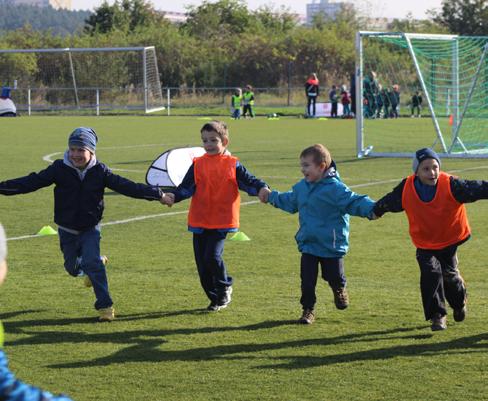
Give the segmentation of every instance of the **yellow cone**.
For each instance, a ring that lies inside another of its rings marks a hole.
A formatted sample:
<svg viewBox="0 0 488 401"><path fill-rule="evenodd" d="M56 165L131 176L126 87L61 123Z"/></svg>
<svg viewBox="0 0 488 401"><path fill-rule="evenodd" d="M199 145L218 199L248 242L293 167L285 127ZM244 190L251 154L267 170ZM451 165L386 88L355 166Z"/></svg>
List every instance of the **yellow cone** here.
<svg viewBox="0 0 488 401"><path fill-rule="evenodd" d="M250 241L250 239L245 233L238 231L240 232L236 232L231 238L228 239L231 241Z"/></svg>
<svg viewBox="0 0 488 401"><path fill-rule="evenodd" d="M41 228L37 234L38 235L43 236L52 235L56 235L57 233L57 231L50 226L48 225L49 226L44 226Z"/></svg>

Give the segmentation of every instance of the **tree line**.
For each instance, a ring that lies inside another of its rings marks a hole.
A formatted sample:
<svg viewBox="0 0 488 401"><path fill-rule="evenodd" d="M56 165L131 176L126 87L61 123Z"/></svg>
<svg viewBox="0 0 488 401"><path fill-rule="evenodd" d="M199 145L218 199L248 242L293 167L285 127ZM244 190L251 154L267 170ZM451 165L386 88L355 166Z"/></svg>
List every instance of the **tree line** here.
<svg viewBox="0 0 488 401"><path fill-rule="evenodd" d="M311 26L300 25L293 14L286 8L263 7L251 12L244 0L220 0L216 2L204 1L198 6L189 6L187 22L179 25L172 24L146 0L118 0L111 4L105 2L92 12L45 9L36 13L28 6L7 6L4 0L0 19L0 48L97 47L140 46L156 46L159 71L162 84L169 87L228 87L250 83L256 87L274 87L288 85L301 85L311 72L316 72L322 82L347 83L355 65L355 32L371 29L372 20L357 14L353 9L343 9L333 20L321 14L316 16ZM403 20L395 20L385 28L390 31L437 33L488 34L488 9L483 1L452 0L443 2L442 9L432 14L430 20L416 21L409 17ZM54 14L72 29L53 29L58 24L48 21ZM33 17L22 25L13 16L21 14L15 8L24 10L23 15ZM463 21L470 21L471 32Z"/></svg>

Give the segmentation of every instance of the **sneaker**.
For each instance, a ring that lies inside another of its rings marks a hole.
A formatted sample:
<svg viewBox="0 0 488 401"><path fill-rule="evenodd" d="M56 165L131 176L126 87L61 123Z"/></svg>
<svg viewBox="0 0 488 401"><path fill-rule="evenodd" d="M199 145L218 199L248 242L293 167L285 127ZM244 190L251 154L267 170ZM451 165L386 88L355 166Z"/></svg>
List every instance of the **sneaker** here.
<svg viewBox="0 0 488 401"><path fill-rule="evenodd" d="M207 308L207 311L212 312L216 312L223 308L224 308L228 305L223 306L219 306L216 301L212 301Z"/></svg>
<svg viewBox="0 0 488 401"><path fill-rule="evenodd" d="M115 319L114 308L112 307L106 307L108 308L103 308L98 310L99 314L99 318L98 320L102 322L108 321L109 322L114 320Z"/></svg>
<svg viewBox="0 0 488 401"><path fill-rule="evenodd" d="M461 322L465 320L467 309L466 302L461 308L453 310L453 316L455 321L457 322Z"/></svg>
<svg viewBox="0 0 488 401"><path fill-rule="evenodd" d="M92 283L88 275L84 274L84 284L86 288L92 287ZM108 257L104 255L100 255L102 256L100 257L103 264L105 267L108 263Z"/></svg>
<svg viewBox="0 0 488 401"><path fill-rule="evenodd" d="M315 319L314 310L312 309L304 309L302 315L298 321L298 323L303 324L311 324L313 323Z"/></svg>
<svg viewBox="0 0 488 401"><path fill-rule="evenodd" d="M464 321L466 316L467 310L467 300L466 285L464 280L460 274L459 276L463 287L465 292L465 296L464 300L463 305L461 308L455 309L453 311L453 317L456 322L460 322Z"/></svg>
<svg viewBox="0 0 488 401"><path fill-rule="evenodd" d="M223 296L218 299L217 304L220 308L224 308L229 305L231 301L231 297L233 290L232 286L228 286L225 290Z"/></svg>
<svg viewBox="0 0 488 401"><path fill-rule="evenodd" d="M445 315L441 316L440 314L436 314L431 320L431 330L434 331L441 331L447 329L447 319Z"/></svg>
<svg viewBox="0 0 488 401"><path fill-rule="evenodd" d="M337 288L332 288L336 308L342 310L346 309L349 305L349 297L347 291L345 287L339 287Z"/></svg>

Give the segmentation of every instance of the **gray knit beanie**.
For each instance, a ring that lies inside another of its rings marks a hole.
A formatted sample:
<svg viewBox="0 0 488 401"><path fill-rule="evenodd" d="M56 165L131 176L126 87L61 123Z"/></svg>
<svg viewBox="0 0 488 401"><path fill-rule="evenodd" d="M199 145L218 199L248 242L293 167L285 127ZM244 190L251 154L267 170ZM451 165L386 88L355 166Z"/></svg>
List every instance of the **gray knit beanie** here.
<svg viewBox="0 0 488 401"><path fill-rule="evenodd" d="M434 159L438 162L439 166L439 168L441 164L440 159L437 153L433 150L429 148L423 148L418 150L417 150L414 156L412 166L414 174L415 173L416 173L420 163L424 160L427 159Z"/></svg>
<svg viewBox="0 0 488 401"><path fill-rule="evenodd" d="M0 263L1 263L6 260L7 254L7 248L6 235L3 227L0 223Z"/></svg>

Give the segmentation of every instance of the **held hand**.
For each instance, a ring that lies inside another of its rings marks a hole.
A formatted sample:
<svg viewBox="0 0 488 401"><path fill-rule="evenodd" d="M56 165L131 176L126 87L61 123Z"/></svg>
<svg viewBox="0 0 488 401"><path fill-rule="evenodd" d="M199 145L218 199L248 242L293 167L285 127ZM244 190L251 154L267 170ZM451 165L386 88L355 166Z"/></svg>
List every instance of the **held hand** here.
<svg viewBox="0 0 488 401"><path fill-rule="evenodd" d="M258 194L258 197L262 203L267 203L268 201L269 195L271 192L271 191L268 187L264 187L262 188L261 188Z"/></svg>
<svg viewBox="0 0 488 401"><path fill-rule="evenodd" d="M175 199L175 195L172 193L164 193L161 198L160 201L161 203L166 205L170 207L174 204Z"/></svg>

